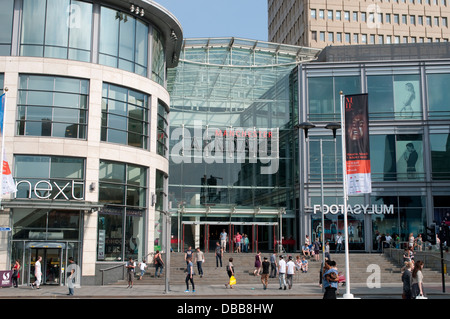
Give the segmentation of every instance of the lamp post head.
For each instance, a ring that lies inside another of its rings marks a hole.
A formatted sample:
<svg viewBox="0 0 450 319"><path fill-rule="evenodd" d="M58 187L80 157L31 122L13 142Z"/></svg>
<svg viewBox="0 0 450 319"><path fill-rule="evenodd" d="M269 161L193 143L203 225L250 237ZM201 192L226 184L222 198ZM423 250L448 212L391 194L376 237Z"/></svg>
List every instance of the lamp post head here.
<svg viewBox="0 0 450 319"><path fill-rule="evenodd" d="M315 125L309 122L303 122L298 124L297 123L296 128L298 128L303 129L305 134L305 138L309 137L308 136L308 130L315 127Z"/></svg>
<svg viewBox="0 0 450 319"><path fill-rule="evenodd" d="M340 129L341 128L341 124L333 122L334 123L329 123L324 127L327 129L329 129L333 131L333 137L336 138L336 133L337 129Z"/></svg>

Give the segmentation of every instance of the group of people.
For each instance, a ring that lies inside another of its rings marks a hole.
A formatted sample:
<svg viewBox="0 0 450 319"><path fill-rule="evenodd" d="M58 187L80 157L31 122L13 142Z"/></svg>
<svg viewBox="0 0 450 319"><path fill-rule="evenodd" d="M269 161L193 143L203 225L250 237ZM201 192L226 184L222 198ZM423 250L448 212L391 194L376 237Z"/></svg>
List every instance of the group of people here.
<svg viewBox="0 0 450 319"><path fill-rule="evenodd" d="M146 272L148 266L147 262L145 258L137 264L135 260L131 257L129 257L129 261L124 265L127 270L127 280L128 284L127 288L133 288L134 280L136 276L136 268L138 268L140 272L139 276L139 280L142 280L142 278ZM159 250L156 250L154 256L153 261L155 268L155 273L154 277L159 278L163 272L164 264L162 256ZM159 275L158 273L159 270Z"/></svg>
<svg viewBox="0 0 450 319"><path fill-rule="evenodd" d="M425 264L421 260L415 261L413 259L409 261L406 261L402 270L402 275L401 277L403 285L403 289L402 298L405 299L412 299L427 298L424 296L423 279L423 275L422 271Z"/></svg>
<svg viewBox="0 0 450 319"><path fill-rule="evenodd" d="M239 252L249 253L250 241L247 234L240 234L238 231L234 236L233 238L234 250L235 253L241 253ZM225 229L223 229L219 236L220 240L220 245L222 248L224 253L226 251L228 240L228 235Z"/></svg>

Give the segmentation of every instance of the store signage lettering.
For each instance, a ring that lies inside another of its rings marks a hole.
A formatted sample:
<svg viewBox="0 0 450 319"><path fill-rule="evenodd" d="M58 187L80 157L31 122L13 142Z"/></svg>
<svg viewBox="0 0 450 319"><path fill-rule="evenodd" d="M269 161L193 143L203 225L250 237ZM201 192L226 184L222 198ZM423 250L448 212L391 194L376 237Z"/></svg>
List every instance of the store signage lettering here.
<svg viewBox="0 0 450 319"><path fill-rule="evenodd" d="M347 211L350 214L364 214L364 215L368 214L385 215L394 214L394 205L365 205L357 204L353 206L349 205L348 204ZM325 215L329 213L334 214L342 214L344 211L344 205L332 204L334 205L323 205L323 211ZM313 210L314 214L321 213L321 205L314 205Z"/></svg>
<svg viewBox="0 0 450 319"><path fill-rule="evenodd" d="M55 181L51 182L47 180L38 180L33 186L30 181L26 180L21 180L16 182L16 187L22 183L28 184L28 198L31 200L33 192L37 199L54 199L77 200L84 200L84 198L77 197L75 193L76 188L81 188L82 190L84 186L84 182L78 182L73 180L66 182L63 186L63 183L58 183ZM70 193L71 199L68 195L68 190L71 189Z"/></svg>

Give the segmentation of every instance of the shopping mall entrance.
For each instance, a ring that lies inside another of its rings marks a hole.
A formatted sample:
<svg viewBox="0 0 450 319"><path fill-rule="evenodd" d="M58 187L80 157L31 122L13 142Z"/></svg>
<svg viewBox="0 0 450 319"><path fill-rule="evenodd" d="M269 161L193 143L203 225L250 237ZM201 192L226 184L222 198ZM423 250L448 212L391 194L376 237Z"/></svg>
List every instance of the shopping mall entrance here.
<svg viewBox="0 0 450 319"><path fill-rule="evenodd" d="M237 251L238 248L242 252L254 253L258 251L271 252L277 249L276 245L279 237L279 224L275 222L224 222L204 221L200 222L192 221L182 221L182 231L181 246L186 248L190 246L194 249L199 247L205 252L214 252L217 242L220 242L220 235L223 231L227 233L227 246L226 251ZM242 236L240 245L238 246L235 239L238 235Z"/></svg>
<svg viewBox="0 0 450 319"><path fill-rule="evenodd" d="M42 274L41 281L41 285L63 285L64 277L64 265L66 265L64 258L65 245L61 243L49 243L43 242L41 243L28 243L27 246L26 257L28 261L28 268L26 271L29 273L27 286L28 285L35 282L35 264L39 256L42 258L41 262L41 270Z"/></svg>

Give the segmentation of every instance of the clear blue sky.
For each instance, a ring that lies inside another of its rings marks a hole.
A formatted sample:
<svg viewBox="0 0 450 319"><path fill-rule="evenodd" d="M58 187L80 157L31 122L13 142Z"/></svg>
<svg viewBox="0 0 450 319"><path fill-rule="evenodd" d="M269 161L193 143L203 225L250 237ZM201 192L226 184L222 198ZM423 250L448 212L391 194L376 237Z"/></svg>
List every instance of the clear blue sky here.
<svg viewBox="0 0 450 319"><path fill-rule="evenodd" d="M184 38L230 37L235 37L256 40L267 41L268 28L267 23L267 0L154 0L164 7L176 17L182 26Z"/></svg>

